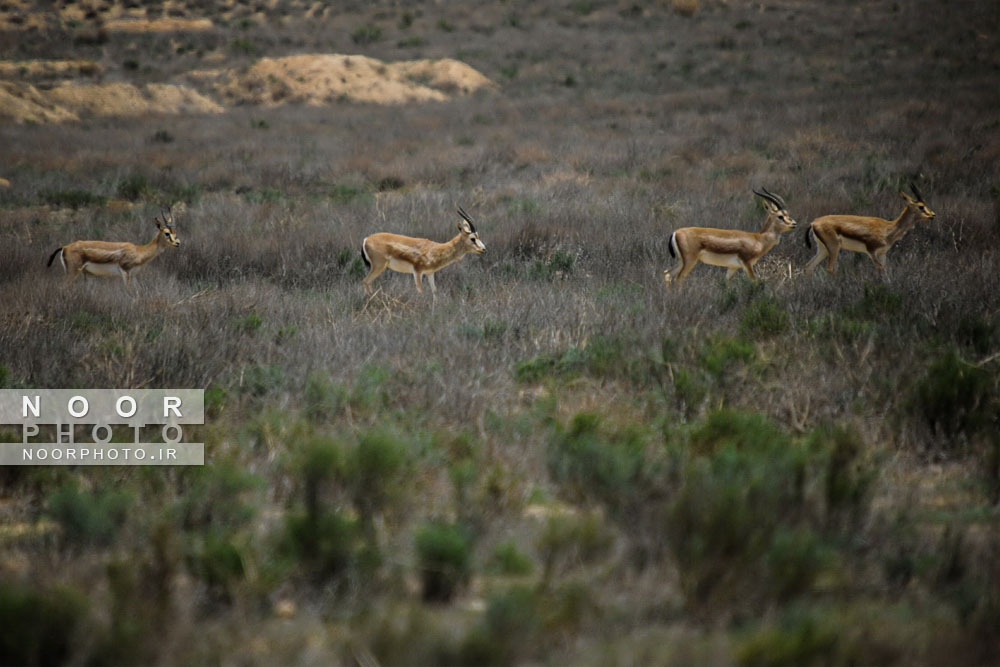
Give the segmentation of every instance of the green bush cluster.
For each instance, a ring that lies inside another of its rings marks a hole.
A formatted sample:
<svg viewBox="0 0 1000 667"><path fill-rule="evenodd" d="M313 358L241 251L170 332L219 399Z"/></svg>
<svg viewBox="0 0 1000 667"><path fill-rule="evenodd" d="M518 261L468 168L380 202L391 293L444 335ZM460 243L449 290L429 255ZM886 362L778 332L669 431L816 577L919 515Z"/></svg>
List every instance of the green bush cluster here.
<svg viewBox="0 0 1000 667"><path fill-rule="evenodd" d="M466 528L462 525L438 521L429 521L421 525L415 532L415 543L421 576L423 600L431 602L447 602L453 599L463 586L468 582L471 572L472 549L473 541Z"/></svg>

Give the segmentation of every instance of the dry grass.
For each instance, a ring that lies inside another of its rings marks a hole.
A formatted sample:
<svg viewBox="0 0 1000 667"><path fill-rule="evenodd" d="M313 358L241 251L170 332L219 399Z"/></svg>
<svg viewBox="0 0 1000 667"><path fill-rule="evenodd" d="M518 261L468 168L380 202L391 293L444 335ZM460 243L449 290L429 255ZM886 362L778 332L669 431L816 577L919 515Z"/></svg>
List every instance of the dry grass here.
<svg viewBox="0 0 1000 667"><path fill-rule="evenodd" d="M694 663L983 664L995 657L1000 588L996 507L1000 259L997 248L1000 129L995 120L997 14L986 1L946 10L933 3L875 3L856 9L821 3L622 3L597 2L459 5L299 5L291 2L221 5L205 15L171 2L141 18L211 19L212 29L148 35L139 47L117 32L72 57L100 59L105 75L146 86L201 67L240 67L258 58L355 49L380 61L457 57L501 84L501 90L419 106L240 107L220 113L0 127L7 187L0 191L0 382L29 387L206 387L211 421L202 432L211 464L203 470L17 470L0 475L3 522L35 529L0 534L0 591L33 584L42 598L62 586L85 596L92 641L72 640L64 655L84 661L414 664L689 664ZM896 190L915 177L938 218L918 227L888 253L889 281L883 284L867 258L842 255L838 277L800 275L810 253L796 230L760 262L761 286L699 265L680 289L664 289L670 231L686 224L757 230L764 216L750 189L762 185L784 197L799 225L833 212L894 216L901 207ZM417 294L409 277L387 273L371 297L361 289L360 239L379 230L444 240L454 231L456 204L468 210L489 250L439 273L437 300ZM138 272L139 297L126 295L117 281L89 280L64 290L47 254L75 238L148 241L160 203L186 202L175 217L182 244ZM415 534L432 521L458 524L472 536L471 576L449 605L424 604ZM762 520L714 524L687 504L695 479L704 485L704 513L720 498L779 503ZM34 41L0 41L2 59L68 58L73 28L52 28ZM683 544L714 543L751 525L774 551L763 557L738 544L693 561ZM93 516L105 516L115 529L84 531L59 509L78 487ZM728 448L705 433L731 427L755 445ZM795 504L778 476L786 465L804 480ZM517 575L517 558L496 556L510 540L535 566ZM365 24L380 27L382 39L356 44L350 34ZM859 517L833 490L841 482L856 490ZM115 522L116 491L141 509ZM122 613L171 630L127 629ZM953 401L934 373L970 390ZM768 427L730 416L733 409L766 418ZM712 589L713 567L733 592ZM854 474L875 476L866 496ZM729 487L708 473L730 471ZM318 545L308 535L340 536Z"/></svg>

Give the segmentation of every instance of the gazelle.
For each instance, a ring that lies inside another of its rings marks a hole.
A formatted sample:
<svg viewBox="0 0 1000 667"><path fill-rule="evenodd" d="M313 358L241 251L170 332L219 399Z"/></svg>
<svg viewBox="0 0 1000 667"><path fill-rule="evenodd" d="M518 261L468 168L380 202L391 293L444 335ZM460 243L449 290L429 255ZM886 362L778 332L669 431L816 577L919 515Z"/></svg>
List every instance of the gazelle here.
<svg viewBox="0 0 1000 667"><path fill-rule="evenodd" d="M120 275L127 288L130 283L133 272L153 259L168 247L176 247L180 245L170 210L161 209L162 219L154 218L158 230L156 236L146 245L138 245L128 242L86 241L76 241L56 249L50 256L46 266L51 266L56 256L60 255L60 259L67 277L66 284L70 283L82 274L101 276L109 276Z"/></svg>
<svg viewBox="0 0 1000 667"><path fill-rule="evenodd" d="M811 247L811 240L816 240L816 256L806 265L805 273L810 276L817 265L827 258L826 270L832 275L836 273L838 253L841 249L868 254L880 273L886 269L885 257L890 248L921 220L929 220L935 218L935 213L929 209L915 184L910 183L914 198L902 191L898 192L907 205L896 219L891 220L875 217L851 215L829 215L818 218L811 222L805 236L806 247Z"/></svg>
<svg viewBox="0 0 1000 667"><path fill-rule="evenodd" d="M780 235L795 228L797 222L788 214L784 200L763 188L763 192L754 191L764 202L768 214L760 233L747 232L739 230L693 227L680 228L672 234L669 247L671 255L680 261L672 270L664 270L664 280L668 286L681 282L699 261L710 265L727 267L726 281L730 280L738 270L743 269L752 280L757 278L754 269L755 263L780 242Z"/></svg>
<svg viewBox="0 0 1000 667"><path fill-rule="evenodd" d="M458 223L459 234L446 243L439 243L426 239L409 237L390 233L377 233L364 238L362 245L362 257L370 271L363 281L364 288L369 291L374 280L388 268L394 271L413 274L418 292L422 292L422 277L426 276L433 295L436 291L434 273L460 259L467 253L482 254L487 249L479 238L471 219L460 206L457 211L462 218Z"/></svg>

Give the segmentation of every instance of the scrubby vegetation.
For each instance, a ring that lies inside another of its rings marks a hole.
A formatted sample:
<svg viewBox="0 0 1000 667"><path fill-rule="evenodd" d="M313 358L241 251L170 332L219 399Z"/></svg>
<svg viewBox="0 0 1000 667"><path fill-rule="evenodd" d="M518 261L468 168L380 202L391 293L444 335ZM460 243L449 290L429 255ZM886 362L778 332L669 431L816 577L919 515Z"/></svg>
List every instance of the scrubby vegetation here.
<svg viewBox="0 0 1000 667"><path fill-rule="evenodd" d="M0 236L0 385L7 387L197 387L206 389L206 466L195 468L9 468L0 472L0 663L8 664L685 665L980 665L1000 661L1000 159L996 98L1000 19L993 2L588 2L334 3L233 5L205 32L75 39L88 24L52 26L27 40L12 18L0 49L3 59L91 57L125 80L160 83L210 57L236 66L252 57L356 51L382 59L453 56L501 83L501 88L430 105L237 108L222 114L0 127ZM680 288L664 288L670 231L685 224L756 229L764 216L750 189L761 184L784 197L801 228L822 213L855 212L893 217L902 207L896 192L914 178L938 217L920 225L890 251L886 281L863 255L842 255L838 277L800 275L809 253L796 230L757 265L761 284L700 265ZM488 250L440 272L436 301L415 292L408 276L386 275L373 297L361 290L360 239L382 230L445 241L454 234L457 204L469 211ZM44 260L58 245L80 238L148 242L159 207L168 203L182 243L140 273L135 298L113 280L78 281L68 290ZM163 2L148 17L189 10Z"/></svg>

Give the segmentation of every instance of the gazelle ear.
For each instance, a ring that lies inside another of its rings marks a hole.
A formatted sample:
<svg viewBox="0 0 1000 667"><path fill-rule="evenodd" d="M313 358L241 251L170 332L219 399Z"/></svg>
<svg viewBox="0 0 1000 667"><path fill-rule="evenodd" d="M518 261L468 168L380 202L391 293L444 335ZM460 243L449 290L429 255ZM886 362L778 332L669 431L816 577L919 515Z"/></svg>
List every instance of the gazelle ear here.
<svg viewBox="0 0 1000 667"><path fill-rule="evenodd" d="M468 222L464 220L460 220L457 224L458 228L462 233L470 236L473 232Z"/></svg>
<svg viewBox="0 0 1000 667"><path fill-rule="evenodd" d="M898 194L908 202L914 203L915 201L912 197L905 192L901 190L900 190Z"/></svg>

